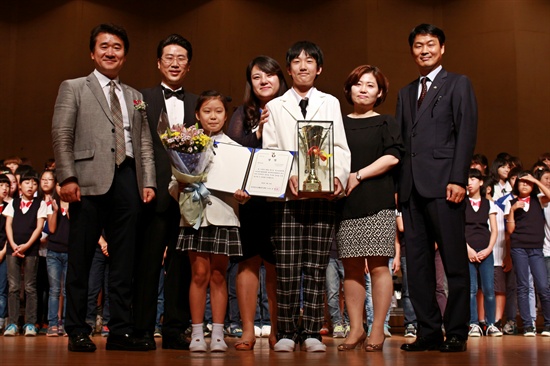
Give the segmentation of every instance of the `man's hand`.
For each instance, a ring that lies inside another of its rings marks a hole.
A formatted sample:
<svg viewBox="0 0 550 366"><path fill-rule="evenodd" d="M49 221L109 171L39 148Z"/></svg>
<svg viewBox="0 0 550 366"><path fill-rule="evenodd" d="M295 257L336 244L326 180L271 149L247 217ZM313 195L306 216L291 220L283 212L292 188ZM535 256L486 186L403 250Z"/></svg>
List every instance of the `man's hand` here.
<svg viewBox="0 0 550 366"><path fill-rule="evenodd" d="M152 201L155 197L155 192L153 188L144 188L143 191L143 201L144 203L148 203Z"/></svg>
<svg viewBox="0 0 550 366"><path fill-rule="evenodd" d="M447 191L446 200L455 203L461 203L465 196L465 188L462 187L456 184L451 183L447 185L446 193Z"/></svg>
<svg viewBox="0 0 550 366"><path fill-rule="evenodd" d="M69 203L76 202L81 200L81 197L80 188L77 182L67 182L61 186L60 192L60 196L62 200Z"/></svg>

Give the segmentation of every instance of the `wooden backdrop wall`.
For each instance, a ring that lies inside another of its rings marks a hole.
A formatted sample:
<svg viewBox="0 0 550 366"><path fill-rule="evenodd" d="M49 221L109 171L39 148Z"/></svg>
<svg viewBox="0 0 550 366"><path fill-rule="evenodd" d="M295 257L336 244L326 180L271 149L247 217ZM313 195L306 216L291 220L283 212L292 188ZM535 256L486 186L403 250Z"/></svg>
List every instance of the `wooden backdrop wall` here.
<svg viewBox="0 0 550 366"><path fill-rule="evenodd" d="M378 111L394 114L397 90L418 76L409 51L407 36L412 27L422 22L434 23L445 30L447 37L444 65L448 70L469 75L473 82L479 103L479 134L477 148L491 159L499 152L504 150L521 157L529 166L541 151L549 151L550 83L550 3L546 0L347 0L188 0L161 2L143 0L49 1L31 0L23 2L1 2L0 12L0 158L14 154L30 158L36 168L41 168L43 161L52 156L50 126L58 86L62 80L86 75L92 71L88 42L90 29L102 22L112 22L125 26L129 34L131 45L126 65L121 76L123 81L137 88L152 86L160 80L156 66L156 47L160 39L173 32L181 33L193 43L194 54L190 72L186 80L186 88L196 93L213 88L233 97L234 108L242 99L246 65L255 55L268 54L284 65L284 53L293 42L304 39L312 40L322 47L326 59L323 72L318 81L319 88L338 97L346 114L350 109L343 98L342 85L348 73L357 65L368 63L379 66L390 79L390 94Z"/></svg>

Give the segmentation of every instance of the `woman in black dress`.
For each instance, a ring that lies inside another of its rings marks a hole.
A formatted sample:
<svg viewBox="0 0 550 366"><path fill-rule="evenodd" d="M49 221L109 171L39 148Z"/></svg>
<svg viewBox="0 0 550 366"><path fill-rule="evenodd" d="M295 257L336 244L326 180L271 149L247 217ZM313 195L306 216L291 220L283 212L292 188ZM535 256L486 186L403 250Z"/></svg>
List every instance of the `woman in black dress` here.
<svg viewBox="0 0 550 366"><path fill-rule="evenodd" d="M337 347L342 351L353 349L364 342L363 348L369 352L382 350L384 339L384 320L390 305L393 289L392 278L388 267L389 259L395 256L394 269L399 267L399 255L396 255L396 223L395 214L396 204L394 174L393 168L398 164L403 152L403 146L398 125L393 117L376 113L373 109L384 101L388 90L388 81L378 68L370 65L362 65L352 71L345 83L344 89L347 101L354 106L354 111L343 118L347 141L351 151L351 171L348 181L340 226L337 235L338 252L344 266L344 290L346 304L350 320L351 330L346 342ZM363 313L365 297L365 273L366 265L371 276L374 317L371 333L368 340L363 327Z"/></svg>
<svg viewBox="0 0 550 366"><path fill-rule="evenodd" d="M243 332L240 340L234 345L237 350L253 350L255 342L254 321L256 309L259 280L259 270L263 261L266 271L266 286L271 324L271 331L269 337L270 347L276 342L276 333L277 315L275 257L270 239L271 206L263 197L253 197L244 205L240 206L240 231L243 256L236 259L239 263L237 278L237 296L243 327ZM227 135L240 144L252 148L261 148L263 124L267 121L268 113L264 105L271 100L283 94L288 89L283 73L277 61L267 56L257 56L248 66L246 72L247 82L245 88L244 104L235 111L231 119Z"/></svg>

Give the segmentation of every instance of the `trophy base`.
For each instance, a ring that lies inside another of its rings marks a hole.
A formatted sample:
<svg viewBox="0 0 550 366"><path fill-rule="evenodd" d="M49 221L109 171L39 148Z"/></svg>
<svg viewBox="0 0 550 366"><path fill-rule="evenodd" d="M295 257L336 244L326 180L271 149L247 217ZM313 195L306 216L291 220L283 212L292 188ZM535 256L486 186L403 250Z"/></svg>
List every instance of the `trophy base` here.
<svg viewBox="0 0 550 366"><path fill-rule="evenodd" d="M314 193L319 193L322 191L322 187L320 182L307 182L307 181L303 183L303 192Z"/></svg>

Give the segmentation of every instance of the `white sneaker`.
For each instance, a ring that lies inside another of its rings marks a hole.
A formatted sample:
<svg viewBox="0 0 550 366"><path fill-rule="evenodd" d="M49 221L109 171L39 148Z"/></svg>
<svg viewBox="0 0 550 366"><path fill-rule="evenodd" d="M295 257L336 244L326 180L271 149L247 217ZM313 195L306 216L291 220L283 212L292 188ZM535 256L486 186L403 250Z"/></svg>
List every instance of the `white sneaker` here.
<svg viewBox="0 0 550 366"><path fill-rule="evenodd" d="M223 338L212 338L211 340L210 347L210 351L213 352L226 352L228 348L228 347Z"/></svg>
<svg viewBox="0 0 550 366"><path fill-rule="evenodd" d="M500 331L500 329L494 325L490 324L492 325L489 325L486 331L486 335L488 336L495 337L500 337L504 334Z"/></svg>
<svg viewBox="0 0 550 366"><path fill-rule="evenodd" d="M35 336L37 335L37 331L35 326L31 324L27 324L23 327L24 329L24 335L27 336Z"/></svg>
<svg viewBox="0 0 550 366"><path fill-rule="evenodd" d="M189 351L192 352L206 352L207 350L207 345L204 338L202 338L196 337L191 340L189 347Z"/></svg>
<svg viewBox="0 0 550 366"><path fill-rule="evenodd" d="M18 329L17 325L13 324L9 324L5 330L4 332L4 336L16 336L18 333Z"/></svg>
<svg viewBox="0 0 550 366"><path fill-rule="evenodd" d="M482 330L480 326L476 324L471 324L470 327L468 334L469 337L481 337L483 333L482 334Z"/></svg>
<svg viewBox="0 0 550 366"><path fill-rule="evenodd" d="M286 338L281 338L274 346L274 351L277 352L293 352L295 349L296 344L293 340Z"/></svg>
<svg viewBox="0 0 550 366"><path fill-rule="evenodd" d="M268 338L270 336L271 332L271 326L269 325L263 325L261 329L261 337L266 338Z"/></svg>
<svg viewBox="0 0 550 366"><path fill-rule="evenodd" d="M322 343L322 342L315 338L307 338L302 344L302 350L304 350L307 352L326 352L326 345Z"/></svg>
<svg viewBox="0 0 550 366"><path fill-rule="evenodd" d="M255 336L256 338L260 338L262 335L262 328L258 327L259 326L254 326L254 330Z"/></svg>

